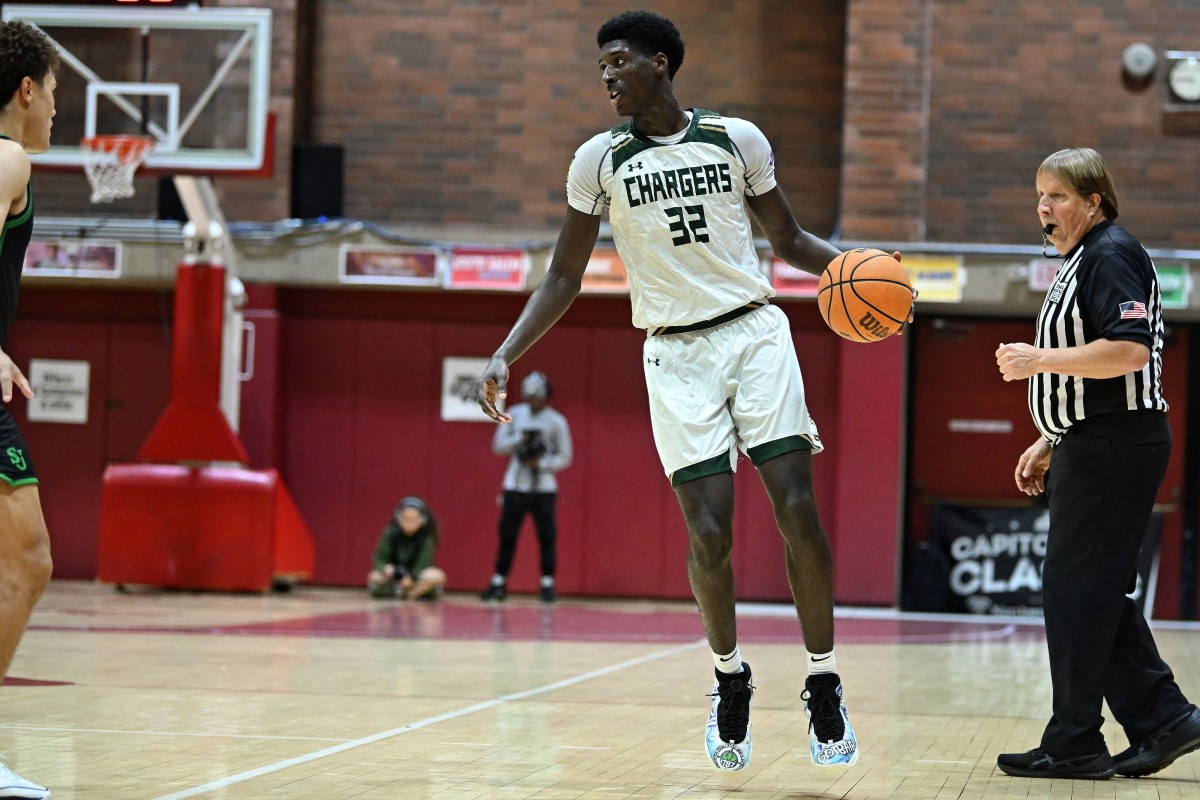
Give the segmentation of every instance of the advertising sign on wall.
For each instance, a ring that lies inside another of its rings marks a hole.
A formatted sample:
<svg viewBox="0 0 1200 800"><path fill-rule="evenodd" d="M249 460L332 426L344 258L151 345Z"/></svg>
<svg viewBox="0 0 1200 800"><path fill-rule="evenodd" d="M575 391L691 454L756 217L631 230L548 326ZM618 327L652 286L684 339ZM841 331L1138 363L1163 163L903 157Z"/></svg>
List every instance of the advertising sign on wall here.
<svg viewBox="0 0 1200 800"><path fill-rule="evenodd" d="M121 277L121 243L117 241L72 240L47 241L34 239L27 246L22 273L27 276L44 276L112 279Z"/></svg>
<svg viewBox="0 0 1200 800"><path fill-rule="evenodd" d="M1025 616L1042 614L1042 573L1049 531L1049 510L1039 506L1027 508L1003 508L938 505L933 507L931 517L932 544L940 556L948 591L945 612ZM1154 513L1149 524L1138 563L1136 586L1130 595L1149 616L1152 610L1162 523L1162 514ZM937 579L927 574L923 580Z"/></svg>
<svg viewBox="0 0 1200 800"><path fill-rule="evenodd" d="M458 289L482 289L520 291L524 289L528 270L529 257L525 251L518 249L495 249L455 248L451 253L445 288Z"/></svg>
<svg viewBox="0 0 1200 800"><path fill-rule="evenodd" d="M439 275L439 253L436 249L401 246L365 246L343 245L339 251L339 281L346 283L438 286L440 282Z"/></svg>

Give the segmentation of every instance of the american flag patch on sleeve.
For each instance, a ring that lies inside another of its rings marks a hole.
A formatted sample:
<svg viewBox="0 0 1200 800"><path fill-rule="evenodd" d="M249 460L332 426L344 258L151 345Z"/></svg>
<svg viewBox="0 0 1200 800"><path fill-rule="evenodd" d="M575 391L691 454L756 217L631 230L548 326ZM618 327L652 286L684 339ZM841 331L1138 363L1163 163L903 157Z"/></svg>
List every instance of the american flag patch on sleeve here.
<svg viewBox="0 0 1200 800"><path fill-rule="evenodd" d="M1120 316L1121 319L1143 319L1147 318L1147 312L1146 307L1143 303L1135 301L1126 301L1119 304Z"/></svg>

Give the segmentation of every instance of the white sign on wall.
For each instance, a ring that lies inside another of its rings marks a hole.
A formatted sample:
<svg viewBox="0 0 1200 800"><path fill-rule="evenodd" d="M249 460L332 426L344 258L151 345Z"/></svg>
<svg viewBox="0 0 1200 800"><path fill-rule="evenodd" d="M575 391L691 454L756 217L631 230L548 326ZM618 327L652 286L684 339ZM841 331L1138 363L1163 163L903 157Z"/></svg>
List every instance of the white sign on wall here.
<svg viewBox="0 0 1200 800"><path fill-rule="evenodd" d="M480 408L476 399L476 382L489 361L485 358L447 357L443 361L443 368L441 402L441 419L447 421L493 422ZM498 404L502 410L504 404Z"/></svg>
<svg viewBox="0 0 1200 800"><path fill-rule="evenodd" d="M35 396L28 401L27 417L30 421L87 424L90 381L90 364L86 361L43 359L31 359L28 377Z"/></svg>

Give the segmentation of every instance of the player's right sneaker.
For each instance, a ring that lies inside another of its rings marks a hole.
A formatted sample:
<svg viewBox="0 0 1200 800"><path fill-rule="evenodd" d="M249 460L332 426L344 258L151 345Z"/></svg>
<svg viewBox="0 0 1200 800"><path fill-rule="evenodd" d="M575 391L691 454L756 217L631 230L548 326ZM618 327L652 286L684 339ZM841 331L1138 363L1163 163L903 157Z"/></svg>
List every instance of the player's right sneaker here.
<svg viewBox="0 0 1200 800"><path fill-rule="evenodd" d="M50 800L51 792L46 788L35 784L23 778L9 768L6 762L0 756L0 798L22 798L26 800Z"/></svg>
<svg viewBox="0 0 1200 800"><path fill-rule="evenodd" d="M806 681L806 688L802 695L806 715L809 719L810 747L812 761L818 766L850 766L857 762L859 755L856 738L848 719L840 677L835 673L809 675Z"/></svg>
<svg viewBox="0 0 1200 800"><path fill-rule="evenodd" d="M751 671L749 665L743 661L743 672L731 675L717 671L713 686L711 711L707 722L705 737L706 750L714 766L723 771L740 770L749 764L751 755L750 702L755 688L751 683Z"/></svg>

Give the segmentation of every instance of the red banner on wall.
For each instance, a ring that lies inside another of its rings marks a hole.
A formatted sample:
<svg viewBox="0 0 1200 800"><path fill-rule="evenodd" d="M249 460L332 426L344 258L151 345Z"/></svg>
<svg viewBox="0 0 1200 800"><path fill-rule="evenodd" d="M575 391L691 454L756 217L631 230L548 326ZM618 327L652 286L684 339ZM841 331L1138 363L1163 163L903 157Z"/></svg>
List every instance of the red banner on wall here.
<svg viewBox="0 0 1200 800"><path fill-rule="evenodd" d="M525 251L517 249L496 249L456 248L451 252L449 269L447 273L446 288L457 289L483 289L520 291L524 289L529 265L529 256Z"/></svg>

